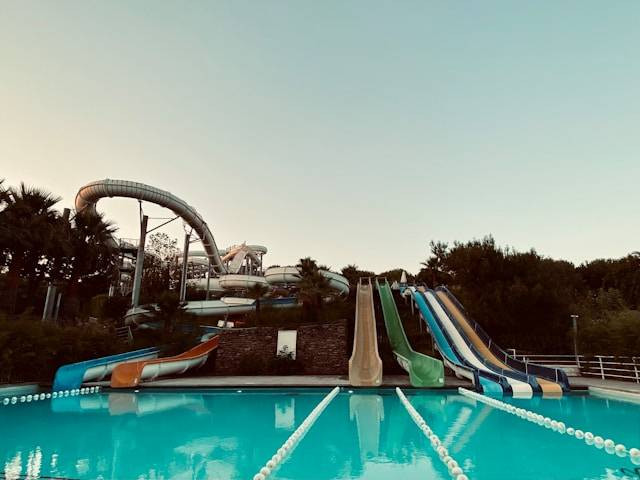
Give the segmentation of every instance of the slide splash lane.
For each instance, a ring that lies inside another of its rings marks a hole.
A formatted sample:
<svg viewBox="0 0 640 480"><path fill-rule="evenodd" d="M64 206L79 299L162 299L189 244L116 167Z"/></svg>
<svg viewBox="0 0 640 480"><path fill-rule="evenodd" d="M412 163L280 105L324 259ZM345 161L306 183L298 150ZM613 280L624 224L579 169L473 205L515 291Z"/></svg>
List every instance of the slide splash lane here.
<svg viewBox="0 0 640 480"><path fill-rule="evenodd" d="M373 288L369 277L364 282L361 277L357 288L354 341L352 355L349 361L349 383L354 386L379 386L382 382L382 362L379 356L373 298Z"/></svg>
<svg viewBox="0 0 640 480"><path fill-rule="evenodd" d="M511 389L506 381L496 374L475 368L473 365L466 361L442 323L428 305L424 293L414 287L409 287L406 291L410 292L414 302L418 308L421 317L426 324L446 365L454 371L457 376L467 378L471 380L476 388L486 393L497 394L501 395L506 390Z"/></svg>
<svg viewBox="0 0 640 480"><path fill-rule="evenodd" d="M523 374L512 372L506 372L486 364L482 356L476 349L464 336L462 331L457 328L454 321L437 300L433 291L428 290L423 294L429 305L456 347L461 357L468 365L482 373L489 375L495 373L499 379L505 394L512 394L517 397L522 398L530 398L533 394L533 386L527 382L528 377Z"/></svg>
<svg viewBox="0 0 640 480"><path fill-rule="evenodd" d="M111 388L129 388L137 386L144 380L152 380L160 376L180 374L185 372L186 370L199 367L205 363L210 353L217 348L219 344L220 336L218 335L177 356L145 361L141 361L122 364L116 367L112 373L111 382Z"/></svg>
<svg viewBox="0 0 640 480"><path fill-rule="evenodd" d="M382 284L377 278L376 283L380 297L386 329L395 356L398 362L409 374L411 384L416 387L444 387L444 367L441 361L414 351L411 347L405 333L388 281L384 279Z"/></svg>
<svg viewBox="0 0 640 480"><path fill-rule="evenodd" d="M509 357L505 352L495 345L484 331L466 315L462 307L455 297L444 287L439 287L436 291L437 298L441 305L446 309L450 316L457 324L463 333L486 360L489 365L506 372L515 372L527 375L536 373L538 377L533 377L534 383L538 384L544 396L562 396L564 390L569 390L568 380L565 373L557 369L525 364ZM549 380L544 376L550 376L555 380ZM480 334L486 337L484 342ZM519 369L516 365L524 367Z"/></svg>

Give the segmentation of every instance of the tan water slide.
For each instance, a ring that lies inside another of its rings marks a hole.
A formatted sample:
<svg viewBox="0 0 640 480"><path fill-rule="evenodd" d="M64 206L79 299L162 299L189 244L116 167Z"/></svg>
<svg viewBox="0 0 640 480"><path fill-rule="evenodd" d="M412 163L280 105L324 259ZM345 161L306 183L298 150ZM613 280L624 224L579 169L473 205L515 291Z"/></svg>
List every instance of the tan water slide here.
<svg viewBox="0 0 640 480"><path fill-rule="evenodd" d="M376 324L373 300L373 287L369 278L360 278L357 289L354 338L352 355L349 361L349 383L354 386L379 386L382 381L382 362L379 356L377 340Z"/></svg>
<svg viewBox="0 0 640 480"><path fill-rule="evenodd" d="M488 347L481 339L467 320L464 314L445 292L437 290L436 294L438 298L460 326L463 330L465 334L481 355L492 364L497 367L506 370L515 370L505 363L498 359ZM539 377L535 377L545 396L562 396L563 391L561 385L555 382Z"/></svg>

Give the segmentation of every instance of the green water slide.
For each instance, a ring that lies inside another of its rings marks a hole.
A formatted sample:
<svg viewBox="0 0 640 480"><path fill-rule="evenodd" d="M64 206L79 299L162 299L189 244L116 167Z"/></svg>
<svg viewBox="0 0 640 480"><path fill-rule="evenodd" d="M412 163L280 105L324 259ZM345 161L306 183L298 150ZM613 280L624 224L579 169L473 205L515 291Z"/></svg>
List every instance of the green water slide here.
<svg viewBox="0 0 640 480"><path fill-rule="evenodd" d="M417 352L412 349L404 330L393 296L391 289L386 279L376 279L376 283L380 297L386 329L393 352L398 362L409 374L412 387L444 387L444 367L442 361Z"/></svg>

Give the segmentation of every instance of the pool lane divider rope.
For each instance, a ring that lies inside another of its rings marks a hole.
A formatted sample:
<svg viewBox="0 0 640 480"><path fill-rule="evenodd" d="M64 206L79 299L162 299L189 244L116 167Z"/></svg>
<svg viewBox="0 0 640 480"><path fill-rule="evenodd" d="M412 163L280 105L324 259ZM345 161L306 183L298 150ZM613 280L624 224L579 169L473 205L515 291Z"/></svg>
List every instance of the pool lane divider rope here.
<svg viewBox="0 0 640 480"><path fill-rule="evenodd" d="M25 395L6 397L0 402L0 405L7 406L14 405L18 403L30 403L44 400L60 398L72 396L84 395L97 393L101 390L99 386L93 387L85 387L77 389L66 390L62 390L54 392L40 393Z"/></svg>
<svg viewBox="0 0 640 480"><path fill-rule="evenodd" d="M467 476L459 465L457 461L451 457L447 449L442 443L438 436L434 433L422 417L413 406L399 387L396 387L396 392L401 402L413 420L425 436L430 440L430 444L433 449L438 455L441 461L447 466L449 473L454 480L469 480Z"/></svg>
<svg viewBox="0 0 640 480"><path fill-rule="evenodd" d="M636 448L627 449L624 444L616 443L611 439L605 439L601 436L572 427L567 427L564 422L555 420L532 411L523 408L519 408L496 399L459 387L459 393L465 396L476 400L490 406L516 416L522 419L536 424L552 430L560 434L566 434L579 440L583 440L587 445L592 446L598 449L602 449L609 454L615 454L622 458L629 456L631 462L636 465L640 465L640 449Z"/></svg>
<svg viewBox="0 0 640 480"><path fill-rule="evenodd" d="M253 476L253 480L265 480L288 456L294 449L324 410L340 391L340 387L335 387L331 392L324 397L309 414L304 420L260 470L260 471Z"/></svg>

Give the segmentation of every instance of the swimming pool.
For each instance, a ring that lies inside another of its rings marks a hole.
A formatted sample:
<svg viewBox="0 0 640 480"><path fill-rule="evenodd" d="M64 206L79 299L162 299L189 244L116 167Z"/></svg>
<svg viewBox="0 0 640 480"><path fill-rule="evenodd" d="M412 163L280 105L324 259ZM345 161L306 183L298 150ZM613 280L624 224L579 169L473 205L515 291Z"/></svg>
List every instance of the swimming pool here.
<svg viewBox="0 0 640 480"><path fill-rule="evenodd" d="M224 391L220 390L109 392L0 407L0 478L14 479L54 477L76 479L250 479L324 397L329 390L294 390ZM470 477L477 480L640 479L633 462L540 426L451 391L436 392L405 389L407 397ZM451 479L447 470L392 390L342 390L315 422L292 453L269 478L322 480L335 479ZM559 399L503 399L509 403L529 409L635 448L640 445L640 405L602 399L583 394L571 394Z"/></svg>

